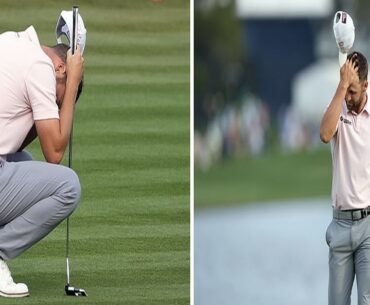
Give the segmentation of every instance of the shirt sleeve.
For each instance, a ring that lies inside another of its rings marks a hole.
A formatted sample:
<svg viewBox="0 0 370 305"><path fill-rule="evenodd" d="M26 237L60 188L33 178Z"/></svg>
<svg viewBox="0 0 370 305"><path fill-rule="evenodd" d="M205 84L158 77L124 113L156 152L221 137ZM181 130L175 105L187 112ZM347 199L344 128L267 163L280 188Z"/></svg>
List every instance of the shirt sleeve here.
<svg viewBox="0 0 370 305"><path fill-rule="evenodd" d="M51 64L46 62L35 62L30 68L27 74L25 79L28 98L33 114L33 120L54 119L54 118L59 119L59 114L58 107L56 103L56 81L55 74L53 68Z"/></svg>

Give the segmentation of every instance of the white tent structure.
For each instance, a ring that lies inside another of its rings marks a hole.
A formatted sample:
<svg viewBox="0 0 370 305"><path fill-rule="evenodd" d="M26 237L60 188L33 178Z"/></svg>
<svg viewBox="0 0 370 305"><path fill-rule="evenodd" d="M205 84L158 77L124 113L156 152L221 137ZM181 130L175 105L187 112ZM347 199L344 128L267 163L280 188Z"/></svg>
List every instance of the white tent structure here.
<svg viewBox="0 0 370 305"><path fill-rule="evenodd" d="M240 17L266 18L287 17L300 18L314 17L316 18L325 17L331 14L333 9L333 0L258 0L236 0L236 5L237 15Z"/></svg>
<svg viewBox="0 0 370 305"><path fill-rule="evenodd" d="M337 59L323 59L316 62L297 74L292 85L292 103L293 111L303 120L316 125L320 123L321 119L326 108L330 102L336 90L339 80L339 67Z"/></svg>

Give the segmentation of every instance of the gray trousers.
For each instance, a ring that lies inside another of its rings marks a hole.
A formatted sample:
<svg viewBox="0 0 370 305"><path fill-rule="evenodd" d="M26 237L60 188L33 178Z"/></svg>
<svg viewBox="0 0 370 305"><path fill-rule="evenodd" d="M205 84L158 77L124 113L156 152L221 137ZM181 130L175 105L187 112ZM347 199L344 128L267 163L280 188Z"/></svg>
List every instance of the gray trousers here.
<svg viewBox="0 0 370 305"><path fill-rule="evenodd" d="M15 258L40 240L53 230L56 226L74 211L79 201L81 191L79 180L75 172L67 167L38 161L23 161L30 160L30 155L23 152L8 157L8 161L0 160L0 256L5 260Z"/></svg>
<svg viewBox="0 0 370 305"><path fill-rule="evenodd" d="M358 221L333 219L326 231L326 240L329 247L329 305L350 305L351 301L351 294L354 277L356 277L358 296L358 305L370 305L370 215L368 217Z"/></svg>

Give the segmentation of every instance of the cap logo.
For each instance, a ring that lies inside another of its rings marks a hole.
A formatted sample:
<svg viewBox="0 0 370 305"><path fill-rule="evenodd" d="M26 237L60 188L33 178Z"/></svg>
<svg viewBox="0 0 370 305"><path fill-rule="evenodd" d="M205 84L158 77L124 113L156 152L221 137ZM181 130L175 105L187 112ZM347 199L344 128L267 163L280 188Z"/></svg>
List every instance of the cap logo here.
<svg viewBox="0 0 370 305"><path fill-rule="evenodd" d="M346 24L347 19L347 15L344 11L342 14L342 23Z"/></svg>

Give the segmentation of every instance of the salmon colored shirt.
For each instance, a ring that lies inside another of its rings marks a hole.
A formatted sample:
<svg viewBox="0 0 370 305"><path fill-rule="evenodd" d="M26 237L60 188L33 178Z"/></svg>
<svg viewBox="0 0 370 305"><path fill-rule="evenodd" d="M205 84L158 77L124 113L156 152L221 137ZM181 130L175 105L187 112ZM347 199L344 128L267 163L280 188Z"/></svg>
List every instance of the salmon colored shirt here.
<svg viewBox="0 0 370 305"><path fill-rule="evenodd" d="M348 111L345 101L343 101L342 110L337 127L337 131L331 142L332 161L333 167L332 194L332 204L334 208L339 210L360 209L370 206L370 106L368 101L363 110L358 114L354 112Z"/></svg>
<svg viewBox="0 0 370 305"><path fill-rule="evenodd" d="M42 50L36 33L34 28L31 26L23 32L6 32L0 35L0 155L5 155L16 152L19 148L33 125L35 120L54 119L59 119L59 113L56 101L56 77L52 61Z"/></svg>

